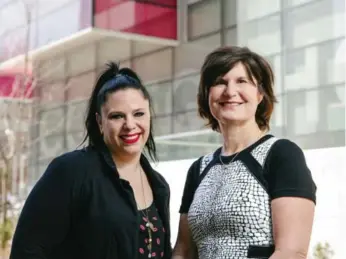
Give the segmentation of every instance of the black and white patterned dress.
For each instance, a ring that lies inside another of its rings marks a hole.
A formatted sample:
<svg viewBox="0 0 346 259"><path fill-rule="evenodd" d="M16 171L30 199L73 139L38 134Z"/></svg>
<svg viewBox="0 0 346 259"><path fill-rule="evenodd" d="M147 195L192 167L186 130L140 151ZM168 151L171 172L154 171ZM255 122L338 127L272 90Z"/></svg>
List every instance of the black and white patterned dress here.
<svg viewBox="0 0 346 259"><path fill-rule="evenodd" d="M240 259L247 258L268 258L274 250L274 245L270 204L273 198L288 196L298 196L308 198L314 201L316 188L311 177L310 172L306 166L302 151L293 143L286 140L280 141L271 135L267 135L234 157L221 157L226 166L220 163L219 155L221 148L212 154L206 155L195 162L190 168L187 179L180 213L188 213L188 220L193 239L197 246L199 259L224 258ZM273 161L277 155L278 149L285 148L291 153L293 145L295 152L300 159L296 160L299 170L300 177L304 179L305 185L296 184L295 189L290 186L282 187L281 181L277 182L276 178L280 172L273 173L269 170L278 170L285 158L280 161Z"/></svg>

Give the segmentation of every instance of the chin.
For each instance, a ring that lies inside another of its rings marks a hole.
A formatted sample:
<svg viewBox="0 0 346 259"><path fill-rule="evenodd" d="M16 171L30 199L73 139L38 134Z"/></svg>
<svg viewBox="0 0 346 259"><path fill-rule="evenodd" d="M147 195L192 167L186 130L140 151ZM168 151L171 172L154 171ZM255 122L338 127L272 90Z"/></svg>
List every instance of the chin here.
<svg viewBox="0 0 346 259"><path fill-rule="evenodd" d="M139 145L132 145L130 146L124 146L123 148L123 152L129 155L137 155L142 152L142 147Z"/></svg>
<svg viewBox="0 0 346 259"><path fill-rule="evenodd" d="M228 115L222 116L220 116L221 121L229 122L232 121L240 121L244 119L244 118L241 117L241 116L226 114Z"/></svg>
<svg viewBox="0 0 346 259"><path fill-rule="evenodd" d="M235 125L245 123L243 122L247 120L246 119L238 117L229 116L227 117L223 117L220 121L223 123L221 124L229 125L227 124L231 125Z"/></svg>

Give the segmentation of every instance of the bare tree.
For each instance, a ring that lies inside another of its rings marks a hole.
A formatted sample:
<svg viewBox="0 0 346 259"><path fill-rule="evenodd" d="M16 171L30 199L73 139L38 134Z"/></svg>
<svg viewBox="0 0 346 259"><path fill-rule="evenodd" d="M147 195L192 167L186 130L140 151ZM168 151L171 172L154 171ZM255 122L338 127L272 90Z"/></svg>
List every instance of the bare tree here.
<svg viewBox="0 0 346 259"><path fill-rule="evenodd" d="M14 224L13 219L13 206L16 201L11 202L11 194L12 174L14 170L13 165L17 160L21 161L22 159L21 153L23 148L23 144L28 135L28 128L23 128L23 112L30 113L30 109L26 103L27 98L31 91L27 88L30 87L30 78L28 72L28 60L30 29L30 24L31 16L29 7L23 0L23 6L25 13L25 17L26 33L24 43L24 64L22 74L18 71L12 75L15 79L6 87L11 88L12 91L2 103L2 107L0 117L2 123L1 127L3 132L0 132L0 148L1 196L1 211L2 215L1 222L1 246L3 255L2 257L6 259L8 244L12 237L13 228ZM14 49L16 44L12 42L10 52L15 51ZM20 50L22 48L23 42L22 40L18 42ZM9 53L10 57L14 53Z"/></svg>
<svg viewBox="0 0 346 259"><path fill-rule="evenodd" d="M6 93L6 98L0 98L0 172L1 203L0 210L1 215L0 220L0 239L2 254L2 258L7 258L6 255L13 232L17 217L23 203L23 199L13 188L17 183L17 177L21 172L22 176L28 168L27 160L29 151L43 136L32 139L30 134L30 130L33 125L37 125L44 122L38 120L35 111L39 110L39 97L35 92L44 92L44 86L49 84L47 80L54 72L54 68L50 71L43 71L33 76L32 71L32 60L30 60L30 50L29 41L30 37L31 11L32 6L28 0L22 0L25 14L26 33L24 38L18 38L17 41L12 42L8 51L9 56L13 56L24 51L23 55L23 59L19 61L15 70L10 69L2 73L8 76L8 72L13 79L6 87L11 89L11 93ZM66 87L59 91L66 91ZM16 51L16 46L21 50ZM35 65L39 67L39 61ZM27 193L24 193L25 198Z"/></svg>
<svg viewBox="0 0 346 259"><path fill-rule="evenodd" d="M334 252L331 247L329 243L327 242L323 243L319 242L314 248L314 252L313 254L315 259L332 259Z"/></svg>
<svg viewBox="0 0 346 259"><path fill-rule="evenodd" d="M35 80L29 74L25 75L24 73L15 75L12 85L12 91L8 97L0 103L1 108L0 117L0 154L1 204L0 211L2 216L0 221L2 224L0 234L0 240L3 251L8 247L16 221L19 212L27 195L27 189L24 188L24 192L21 196L12 187L17 184L12 181L17 181L16 176L28 170L28 162L29 154L39 142L47 136L54 134L60 124L64 123L64 118L57 120L53 126L48 127L47 122L36 115L47 103L54 102L55 97L54 92L65 92L69 90L70 84L65 84L62 88L60 84L52 88L49 78L54 74L54 66L50 69L46 70L38 69L39 72L35 74ZM37 127L48 129L37 136L31 136L31 129ZM45 102L41 103L42 95L44 95ZM39 67L40 61L35 64Z"/></svg>
<svg viewBox="0 0 346 259"><path fill-rule="evenodd" d="M24 114L30 113L30 106L26 103L22 103L26 100L20 96L11 97L12 94L4 100L2 100L1 107L0 123L1 127L0 138L0 155L1 199L1 243L1 247L4 252L7 248L8 242L11 239L13 226L12 213L14 202L11 190L13 171L17 169L12 166L18 161L21 161L24 148L25 141L28 137L28 128L22 126L28 125L27 121L28 117L24 119ZM13 83L13 92L16 92L21 88L23 84L22 80L15 79ZM16 76L16 78L20 78L20 76Z"/></svg>

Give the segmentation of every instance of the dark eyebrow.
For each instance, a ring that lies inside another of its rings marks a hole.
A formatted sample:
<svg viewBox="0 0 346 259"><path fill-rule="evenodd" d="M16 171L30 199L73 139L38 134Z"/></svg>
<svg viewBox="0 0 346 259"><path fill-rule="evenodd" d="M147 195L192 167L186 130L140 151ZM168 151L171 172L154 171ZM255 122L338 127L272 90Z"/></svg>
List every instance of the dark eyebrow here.
<svg viewBox="0 0 346 259"><path fill-rule="evenodd" d="M124 113L120 111L112 110L107 113L110 115L116 114L123 115L124 115ZM136 109L132 112L135 113L140 111L143 112L144 110L144 108L140 108Z"/></svg>
<svg viewBox="0 0 346 259"><path fill-rule="evenodd" d="M119 115L123 115L125 114L119 111L111 111L109 112L108 112L107 116Z"/></svg>
<svg viewBox="0 0 346 259"><path fill-rule="evenodd" d="M223 82L227 82L227 80L223 78L225 77L223 76L219 76L217 77L216 77L213 83L215 85L217 83Z"/></svg>
<svg viewBox="0 0 346 259"><path fill-rule="evenodd" d="M242 76L237 79L245 79L252 84L256 86L256 83L253 78L249 78L248 76Z"/></svg>

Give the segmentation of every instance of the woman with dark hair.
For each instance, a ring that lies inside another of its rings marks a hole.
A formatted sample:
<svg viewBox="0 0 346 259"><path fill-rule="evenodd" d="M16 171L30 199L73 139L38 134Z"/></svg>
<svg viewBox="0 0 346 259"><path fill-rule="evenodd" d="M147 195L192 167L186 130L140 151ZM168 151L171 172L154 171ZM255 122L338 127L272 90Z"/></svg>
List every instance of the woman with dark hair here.
<svg viewBox="0 0 346 259"><path fill-rule="evenodd" d="M180 209L181 214L177 241L173 253L173 259L197 258L202 259L227 258L237 259L254 258L287 259L305 259L307 256L314 215L316 187L306 163L302 150L294 143L286 139L279 139L268 133L270 119L276 99L273 91L274 77L269 63L261 56L244 47L220 47L208 55L202 67L198 97L199 114L213 130L223 134L223 146L212 153L201 157L193 163L188 172Z"/></svg>
<svg viewBox="0 0 346 259"><path fill-rule="evenodd" d="M10 259L61 259L98 259L171 258L169 207L170 192L168 184L160 174L154 171L143 152L146 151L152 159L156 161L156 150L152 132L151 100L147 91L134 71L128 68L120 68L112 62L108 68L99 78L90 98L87 117L85 122L87 133L85 140L89 139L89 144L86 148L61 155L53 160L28 197L19 219L12 245Z"/></svg>

